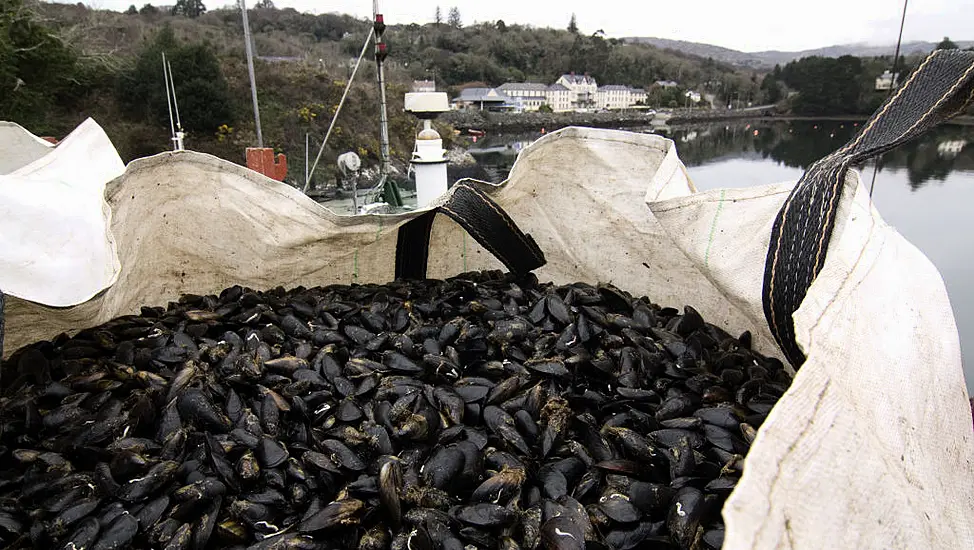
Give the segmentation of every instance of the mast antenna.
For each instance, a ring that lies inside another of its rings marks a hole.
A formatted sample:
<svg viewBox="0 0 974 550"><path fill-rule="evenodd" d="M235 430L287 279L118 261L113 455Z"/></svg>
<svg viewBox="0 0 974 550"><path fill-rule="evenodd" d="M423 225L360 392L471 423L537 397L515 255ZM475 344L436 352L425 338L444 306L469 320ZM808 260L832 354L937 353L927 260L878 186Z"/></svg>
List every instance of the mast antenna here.
<svg viewBox="0 0 974 550"><path fill-rule="evenodd" d="M165 52L162 55L163 61L164 79L168 106L171 131L171 140L174 146L174 151L184 151L183 144L184 133L179 121L178 106L176 102L175 90L171 66L166 57ZM174 104L175 106L175 123L174 120Z"/></svg>

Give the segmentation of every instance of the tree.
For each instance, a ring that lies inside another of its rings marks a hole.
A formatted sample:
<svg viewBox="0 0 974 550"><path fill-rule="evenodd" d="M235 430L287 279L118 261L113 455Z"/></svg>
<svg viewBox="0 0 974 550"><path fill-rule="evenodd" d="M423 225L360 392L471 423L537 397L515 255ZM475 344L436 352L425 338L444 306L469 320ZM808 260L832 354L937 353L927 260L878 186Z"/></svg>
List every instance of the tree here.
<svg viewBox="0 0 974 550"><path fill-rule="evenodd" d="M168 129L169 125L169 115L162 69L162 55L164 51L172 68L176 97L182 124L189 132L214 133L220 125L233 123L229 90L218 60L211 47L203 43L179 44L171 27L167 25L139 52L134 68L119 80L117 94L120 104L131 118L149 120Z"/></svg>
<svg viewBox="0 0 974 550"><path fill-rule="evenodd" d="M567 30L573 34L577 34L579 29L577 25L576 14L572 13L569 25Z"/></svg>
<svg viewBox="0 0 974 550"><path fill-rule="evenodd" d="M958 49L957 44L952 41L946 35L943 40L934 48L938 50L943 49Z"/></svg>
<svg viewBox="0 0 974 550"><path fill-rule="evenodd" d="M74 49L59 37L56 30L45 25L35 12L21 0L2 0L0 4L0 120L15 121L38 133L56 133L64 130L65 120L77 114L77 105L91 90L106 78L96 66L85 64Z"/></svg>
<svg viewBox="0 0 974 550"><path fill-rule="evenodd" d="M172 15L181 15L192 18L196 18L206 12L206 8L202 1L203 0L178 0L172 9Z"/></svg>
<svg viewBox="0 0 974 550"><path fill-rule="evenodd" d="M776 103L782 99L782 93L778 82L773 73L769 73L763 78L760 88L764 93L766 103Z"/></svg>
<svg viewBox="0 0 974 550"><path fill-rule="evenodd" d="M157 14L159 10L151 4L147 3L139 10L139 15L153 15Z"/></svg>
<svg viewBox="0 0 974 550"><path fill-rule="evenodd" d="M259 0L255 5L255 9L275 9L275 5L273 0Z"/></svg>
<svg viewBox="0 0 974 550"><path fill-rule="evenodd" d="M859 110L862 91L859 82L863 73L861 58L850 56L843 56L836 59L812 56L788 63L781 71L783 81L799 93L793 100L792 107L797 114L817 116L829 115L852 114Z"/></svg>
<svg viewBox="0 0 974 550"><path fill-rule="evenodd" d="M458 29L462 27L461 16L458 8L455 6L450 9L448 17L448 25Z"/></svg>
<svg viewBox="0 0 974 550"><path fill-rule="evenodd" d="M442 16L442 14L440 6L437 6L435 10L434 21L434 22L437 26L441 25L443 21Z"/></svg>
<svg viewBox="0 0 974 550"><path fill-rule="evenodd" d="M140 12L138 12L138 8L133 4L134 5L130 5L128 9L124 12L127 15L136 15Z"/></svg>
<svg viewBox="0 0 974 550"><path fill-rule="evenodd" d="M503 33L507 31L506 23L502 20L498 20L496 23L496 27L498 31Z"/></svg>

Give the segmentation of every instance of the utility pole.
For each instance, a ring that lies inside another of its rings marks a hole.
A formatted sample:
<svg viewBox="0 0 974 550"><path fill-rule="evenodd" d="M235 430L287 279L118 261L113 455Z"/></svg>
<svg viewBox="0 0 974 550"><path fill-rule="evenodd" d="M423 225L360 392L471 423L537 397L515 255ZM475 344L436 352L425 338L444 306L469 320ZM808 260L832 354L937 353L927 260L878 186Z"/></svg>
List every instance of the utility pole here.
<svg viewBox="0 0 974 550"><path fill-rule="evenodd" d="M386 98L384 82L383 62L387 55L387 46L382 39L382 35L386 27L383 16L379 11L378 0L373 0L374 24L375 58L377 66L377 77L380 96L380 148L381 170L380 181L383 186L390 172L390 152Z"/></svg>
<svg viewBox="0 0 974 550"><path fill-rule="evenodd" d="M241 9L245 38L245 43L248 67L251 89L258 147L263 148L262 134L260 117L253 61L252 41L250 31L247 10L244 0L239 0L239 5Z"/></svg>

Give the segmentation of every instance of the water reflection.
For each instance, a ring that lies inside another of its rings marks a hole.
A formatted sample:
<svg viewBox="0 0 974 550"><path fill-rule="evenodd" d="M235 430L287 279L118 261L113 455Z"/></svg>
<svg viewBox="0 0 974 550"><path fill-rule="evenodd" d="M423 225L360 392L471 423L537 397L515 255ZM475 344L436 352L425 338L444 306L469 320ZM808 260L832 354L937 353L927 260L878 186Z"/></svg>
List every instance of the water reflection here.
<svg viewBox="0 0 974 550"><path fill-rule="evenodd" d="M703 132L697 128L682 128L671 131L668 136L677 141L679 155L687 166L702 165L729 157L740 158L755 155L775 161L785 166L805 170L815 161L827 155L851 139L860 130L861 122L818 122L797 121L754 124L738 124L707 127ZM910 188L916 190L934 180L942 182L955 170L974 170L974 148L968 145L974 141L974 127L954 125L946 125L886 154L880 160L879 170L906 168Z"/></svg>

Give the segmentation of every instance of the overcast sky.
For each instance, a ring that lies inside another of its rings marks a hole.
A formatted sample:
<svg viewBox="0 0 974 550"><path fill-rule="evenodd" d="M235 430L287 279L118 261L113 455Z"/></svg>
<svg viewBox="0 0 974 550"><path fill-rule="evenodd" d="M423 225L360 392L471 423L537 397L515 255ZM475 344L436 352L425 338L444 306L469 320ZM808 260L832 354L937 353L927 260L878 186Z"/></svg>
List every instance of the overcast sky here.
<svg viewBox="0 0 974 550"><path fill-rule="evenodd" d="M574 11L581 32L590 33L602 29L608 37L651 36L707 43L744 51L777 50L801 50L847 43L896 44L903 0L655 0L563 0L559 2L522 0L380 0L380 6L388 24L421 23L431 22L437 4L441 7L445 19L450 6L458 6L463 23L503 20L509 24L514 23L565 28ZM914 0L909 3L903 41L918 40L938 41L944 36L964 40L974 39L974 0ZM275 0L276 6L320 13L335 12L371 17L373 3L368 0ZM97 8L125 10L134 0L86 0L87 4ZM232 0L203 0L209 9L236 3ZM172 4L175 0L154 0L157 5ZM140 6L147 0L138 0Z"/></svg>

